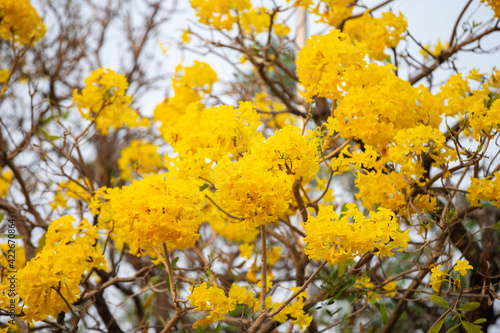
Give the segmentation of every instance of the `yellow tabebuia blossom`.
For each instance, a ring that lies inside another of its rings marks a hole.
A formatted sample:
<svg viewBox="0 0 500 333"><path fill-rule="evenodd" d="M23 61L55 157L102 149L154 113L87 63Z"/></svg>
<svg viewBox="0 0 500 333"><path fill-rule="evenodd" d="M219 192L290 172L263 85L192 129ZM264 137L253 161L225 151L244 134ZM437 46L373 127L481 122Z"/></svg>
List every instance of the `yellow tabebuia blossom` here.
<svg viewBox="0 0 500 333"><path fill-rule="evenodd" d="M106 269L106 262L98 243L99 234L97 228L92 226L86 219L80 222L75 230L72 224L75 220L72 216L65 216L51 222L46 235L45 244L41 252L33 259L27 263L25 267L18 272L19 288L19 296L23 301L23 311L26 316L22 318L28 322L42 320L49 316L56 316L62 311L69 311L67 303L71 305L78 299L80 292L79 284L83 274L93 268Z"/></svg>
<svg viewBox="0 0 500 333"><path fill-rule="evenodd" d="M264 145L256 145L253 149L251 153L268 162L270 167L277 168L281 171L285 171L287 174L294 175L295 179L303 178L306 183L315 177L319 167L317 160L315 143L301 135L301 130L296 126L288 125L276 132L274 136L269 137Z"/></svg>
<svg viewBox="0 0 500 333"><path fill-rule="evenodd" d="M128 83L124 75L115 73L113 70L100 68L91 72L90 76L84 80L86 85L80 93L76 88L73 93L73 101L78 108L83 118L94 122L98 131L104 135L108 133L110 128L116 129L124 126L128 127L149 126L149 121L144 118L139 121L139 114L131 108L132 100L132 96L126 94L128 87Z"/></svg>
<svg viewBox="0 0 500 333"><path fill-rule="evenodd" d="M306 97L306 101L312 101L313 96L337 99L342 96L344 87L344 72L348 70L351 71L357 71L363 68L366 64L363 58L367 55L367 50L365 45L361 43L354 45L350 37L339 30L333 30L329 33L324 35L313 36L306 41L306 46L301 49L298 54L298 58L296 62L299 79L305 90L301 94Z"/></svg>
<svg viewBox="0 0 500 333"><path fill-rule="evenodd" d="M209 286L205 281L203 283L195 287L191 287L191 294L187 296L187 298L191 305L195 306L197 311L210 311L209 315L204 318L197 321L193 324L193 328L196 328L198 324L202 327L223 319L225 314L235 309L237 304L243 304L250 308L253 307L257 300L252 293L246 288L233 284L227 297L223 290L215 286Z"/></svg>
<svg viewBox="0 0 500 333"><path fill-rule="evenodd" d="M354 7L352 0L321 0L315 6L312 1L301 1L300 5L307 7L311 6L308 11L319 16L318 22L328 23L331 26L336 27L340 25L343 21L351 16Z"/></svg>
<svg viewBox="0 0 500 333"><path fill-rule="evenodd" d="M386 291L388 291L383 295L386 297L395 297L397 293L396 290L397 283L396 281L392 281L387 283L381 288Z"/></svg>
<svg viewBox="0 0 500 333"><path fill-rule="evenodd" d="M383 12L381 18L373 18L367 10L360 18L347 21L344 26L343 31L347 34L354 40L365 42L369 50L370 59L378 60L382 60L388 56L383 52L387 48L392 48L396 47L399 41L403 39L402 34L406 31L407 23L401 11L398 16L391 12Z"/></svg>
<svg viewBox="0 0 500 333"><path fill-rule="evenodd" d="M292 194L293 176L291 177L283 171L278 170L271 170L268 162L253 155L248 154L234 163L228 157L221 159L214 168L214 183L217 189L215 198L220 206L231 215L243 219L247 228L253 228L257 226L276 222L279 216L286 211L291 200Z"/></svg>
<svg viewBox="0 0 500 333"><path fill-rule="evenodd" d="M252 8L251 7L251 0L191 0L191 6L196 12L196 14L200 23L211 26L217 29L231 30L233 25L237 22L237 12Z"/></svg>
<svg viewBox="0 0 500 333"><path fill-rule="evenodd" d="M333 117L329 118L327 126L330 133L339 132L343 138L358 138L379 152L386 148L393 140L398 130L415 127L418 123L437 128L441 122L441 115L443 108L439 98L433 95L423 85L417 88L413 87L407 82L397 77L392 71L394 67L390 65L382 66L372 63L357 71L347 69L343 74L343 79L346 83L344 89L347 93L339 100ZM398 90L398 94L393 93Z"/></svg>
<svg viewBox="0 0 500 333"><path fill-rule="evenodd" d="M467 260L457 260L456 264L454 267L454 271L458 271L460 274L460 275L464 276L467 274L467 270L469 269L473 269L473 266L469 264L469 261Z"/></svg>
<svg viewBox="0 0 500 333"><path fill-rule="evenodd" d="M53 202L50 203L51 208L55 210L59 207L65 208L69 208L67 204L67 200L63 193L62 192L58 192L54 195Z"/></svg>
<svg viewBox="0 0 500 333"><path fill-rule="evenodd" d="M496 206L500 206L500 172L496 171L493 176L495 178L493 181L492 177L488 177L483 179L478 179L472 176L471 177L471 183L468 189L469 193L467 197L473 207L481 207L480 200L490 201Z"/></svg>
<svg viewBox="0 0 500 333"><path fill-rule="evenodd" d="M103 197L108 200L113 213L112 217L116 236L129 245L131 253L139 256L147 254L157 256L152 247L161 247L164 242L168 250L183 249L193 245L199 236L198 231L203 200L203 195L200 191L198 183L191 179L175 179L170 173L150 175L141 180L134 180L131 185L120 188L108 189Z"/></svg>
<svg viewBox="0 0 500 333"><path fill-rule="evenodd" d="M10 70L8 69L0 69L0 83L2 83L6 82L9 77L10 73Z"/></svg>
<svg viewBox="0 0 500 333"><path fill-rule="evenodd" d="M139 176L142 176L149 173L157 172L162 167L163 163L161 156L157 153L158 147L155 145L150 143L137 140L133 140L128 147L124 148L118 161L118 165L121 171L120 175L122 179L129 180L133 178L133 172Z"/></svg>
<svg viewBox="0 0 500 333"><path fill-rule="evenodd" d="M375 171L366 173L360 172L357 173L356 185L359 190L356 194L356 198L362 200L363 205L369 209L379 205L387 208L399 214L405 215L409 213L408 208L408 204L406 194L411 191L411 187L407 180L404 173L396 172ZM435 196L423 195L413 199L412 206L417 207L419 211L430 211L436 207L436 200ZM420 175L422 172L417 170Z"/></svg>
<svg viewBox="0 0 500 333"><path fill-rule="evenodd" d="M440 289L443 281L445 281L446 277L450 275L440 270L441 264L437 266L432 268L431 271L430 283L432 288L437 293Z"/></svg>
<svg viewBox="0 0 500 333"><path fill-rule="evenodd" d="M379 208L379 212L371 211L366 218L357 208L355 204L351 203L347 205L347 211L341 213L340 219L332 206L321 206L316 217L309 217L308 221L303 223L306 233L304 240L306 244L305 252L311 260L325 260L332 264L352 259L376 248L375 254L382 256L393 256L393 250L402 251L408 246L409 237L408 230L401 232L394 213L387 209Z"/></svg>
<svg viewBox="0 0 500 333"><path fill-rule="evenodd" d="M235 157L242 152L249 150L251 141L262 136L256 129L260 125L259 116L256 112L252 103L248 102L241 102L237 109L232 106L223 105L206 109L199 109L195 103L188 106L184 115L178 119L174 127L168 129L168 137L164 131L164 137L183 158L188 152L216 161L228 154Z"/></svg>
<svg viewBox="0 0 500 333"><path fill-rule="evenodd" d="M500 99L494 100L489 107L487 107L484 99L478 99L469 105L469 120L470 126L472 130L472 135L475 139L479 141L480 137L491 137L495 134L497 134L500 128Z"/></svg>
<svg viewBox="0 0 500 333"><path fill-rule="evenodd" d="M26 45L35 43L46 34L46 28L42 20L35 9L31 4L29 0L0 0L0 38L13 41L14 43Z"/></svg>
<svg viewBox="0 0 500 333"><path fill-rule="evenodd" d="M0 172L0 198L8 195L10 185L12 181L13 175L12 171L10 170L6 170L8 171Z"/></svg>
<svg viewBox="0 0 500 333"><path fill-rule="evenodd" d="M228 156L220 160L214 168L213 174L214 184L217 189L216 194L216 199L223 209L236 217L245 221L246 226L250 228L276 222L279 216L286 212L292 197L292 187L294 180L302 178L308 181L316 175L318 164L316 160L316 151L313 144L302 135L296 126L287 126L276 133L265 142L256 141L252 144L251 151L236 161L231 160Z"/></svg>
<svg viewBox="0 0 500 333"><path fill-rule="evenodd" d="M200 103L203 97L210 93L213 85L217 80L217 76L214 70L206 63L195 61L193 65L184 67L179 64L176 68L175 73L172 79L172 87L175 94L156 106L154 113L154 119L161 122L160 131L167 142L170 142L172 135L170 131L176 127L178 121L187 111L187 107L192 103L197 103L197 108L202 109L203 105Z"/></svg>

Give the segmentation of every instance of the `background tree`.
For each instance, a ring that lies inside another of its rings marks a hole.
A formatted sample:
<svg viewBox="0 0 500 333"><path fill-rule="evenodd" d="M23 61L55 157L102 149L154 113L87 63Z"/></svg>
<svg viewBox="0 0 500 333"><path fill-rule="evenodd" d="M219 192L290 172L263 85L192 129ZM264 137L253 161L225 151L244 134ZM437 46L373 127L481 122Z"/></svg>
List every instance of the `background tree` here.
<svg viewBox="0 0 500 333"><path fill-rule="evenodd" d="M444 330L487 331L497 320L492 304L497 298L499 267L498 255L499 185L500 72L460 71L455 63L463 52L493 53L498 45L485 49L485 39L499 32L500 5L495 1L466 1L450 29L450 41L427 46L413 37L403 14L390 11L391 0L369 5L361 1L272 1L266 8L248 0L190 1L196 17L184 27L179 48L200 55L199 61L171 66L158 52L159 35L179 12L174 1L39 1L35 10L28 0L0 2L1 110L0 133L0 193L1 225L6 241L2 246L1 324L4 331L215 332L439 331ZM290 18L298 8L306 12L324 31L303 42L295 40ZM217 56L234 68L234 82L220 82L216 71L204 60ZM149 113L148 109L152 94L164 90L171 76L171 93ZM479 5L492 9L490 20L477 24L471 16ZM434 77L435 70L449 68L445 83ZM104 66L114 56L113 69Z"/></svg>

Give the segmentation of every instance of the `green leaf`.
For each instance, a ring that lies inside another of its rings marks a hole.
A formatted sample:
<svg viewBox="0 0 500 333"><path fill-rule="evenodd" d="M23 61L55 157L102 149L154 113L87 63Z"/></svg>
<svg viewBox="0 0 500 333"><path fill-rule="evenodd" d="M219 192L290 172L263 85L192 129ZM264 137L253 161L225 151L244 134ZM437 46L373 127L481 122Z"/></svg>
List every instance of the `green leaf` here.
<svg viewBox="0 0 500 333"><path fill-rule="evenodd" d="M196 329L196 333L204 333L202 327L199 325L197 325Z"/></svg>
<svg viewBox="0 0 500 333"><path fill-rule="evenodd" d="M452 327L446 331L446 333L450 333L456 331L454 330L462 324L460 323L458 324L457 324Z"/></svg>
<svg viewBox="0 0 500 333"><path fill-rule="evenodd" d="M5 216L5 212L4 212L0 214L0 222L2 222Z"/></svg>
<svg viewBox="0 0 500 333"><path fill-rule="evenodd" d="M469 312L474 310L481 306L479 302L470 302L462 305L458 308L458 310L466 312Z"/></svg>
<svg viewBox="0 0 500 333"><path fill-rule="evenodd" d="M382 303L378 303L379 302L375 303L375 305L378 309L380 312L382 319L382 321L384 325L387 324L388 319L385 307L386 306Z"/></svg>
<svg viewBox="0 0 500 333"><path fill-rule="evenodd" d="M468 333L482 333L481 327L477 325L472 324L466 321L463 321L462 324L465 329Z"/></svg>
<svg viewBox="0 0 500 333"><path fill-rule="evenodd" d="M42 251L45 244L46 237L46 233L44 233L41 237L35 253L37 254Z"/></svg>
<svg viewBox="0 0 500 333"><path fill-rule="evenodd" d="M488 320L484 318L480 318L476 320L472 323L477 324L479 324L483 323L487 321Z"/></svg>
<svg viewBox="0 0 500 333"><path fill-rule="evenodd" d="M445 301L442 297L435 295L430 295L429 298L432 302L439 306L443 307L444 308L448 308L450 307L447 301Z"/></svg>
<svg viewBox="0 0 500 333"><path fill-rule="evenodd" d="M221 325L222 324L218 323L216 329L212 332L215 333L219 333L221 329Z"/></svg>
<svg viewBox="0 0 500 333"><path fill-rule="evenodd" d="M429 333L439 333L439 332L443 325L446 318L442 318L442 319L438 321L438 322L434 324L428 332Z"/></svg>
<svg viewBox="0 0 500 333"><path fill-rule="evenodd" d="M176 265L177 261L178 263L179 257L175 257L172 262L171 265L173 271L176 271L177 270Z"/></svg>
<svg viewBox="0 0 500 333"><path fill-rule="evenodd" d="M201 186L200 187L200 191L202 191L209 187L209 184L205 184Z"/></svg>
<svg viewBox="0 0 500 333"><path fill-rule="evenodd" d="M51 136L47 134L44 130L41 130L41 131L43 135L47 140L51 141L61 138L60 136Z"/></svg>

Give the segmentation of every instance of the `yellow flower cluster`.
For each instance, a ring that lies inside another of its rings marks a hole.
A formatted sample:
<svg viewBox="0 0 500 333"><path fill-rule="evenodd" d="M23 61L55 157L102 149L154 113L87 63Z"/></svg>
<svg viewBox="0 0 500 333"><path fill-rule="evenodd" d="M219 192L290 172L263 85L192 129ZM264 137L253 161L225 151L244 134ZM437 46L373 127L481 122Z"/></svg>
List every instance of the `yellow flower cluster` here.
<svg viewBox="0 0 500 333"><path fill-rule="evenodd" d="M293 178L277 168L273 170L267 161L251 154L247 154L242 158L235 162L231 161L228 157L221 159L215 167L213 173L214 183L217 189L215 198L220 206L228 213L239 218L243 219L247 228L253 228L257 226L276 222L279 216L287 210L292 197L292 192Z"/></svg>
<svg viewBox="0 0 500 333"><path fill-rule="evenodd" d="M158 147L155 145L150 143L137 140L133 140L128 147L124 148L118 161L118 165L120 170L120 177L124 180L129 180L133 178L133 173L134 173L141 177L146 174L159 171L163 164L161 156L157 152Z"/></svg>
<svg viewBox="0 0 500 333"><path fill-rule="evenodd" d="M10 170L6 170L8 171L0 172L0 198L8 195L10 185L12 181L13 175L12 171Z"/></svg>
<svg viewBox="0 0 500 333"><path fill-rule="evenodd" d="M303 309L304 305L304 300L307 296L306 292L303 292L298 295L296 299L283 308L278 314L273 317L273 319L281 323L287 322L289 316L294 319L291 323L298 325L301 330L305 327L309 326L313 318L310 314L306 313ZM268 306L268 299L271 300L271 296L266 299L266 308L270 308L271 312L282 304L281 302L273 302L271 307ZM301 288L299 287L293 287L290 289L294 292Z"/></svg>
<svg viewBox="0 0 500 333"><path fill-rule="evenodd" d="M329 24L331 26L336 27L343 23L343 21L351 16L354 7L352 0L321 0L315 5L310 1L301 1L301 5L306 6L310 6L309 11L314 14L320 16L317 22L321 22Z"/></svg>
<svg viewBox="0 0 500 333"><path fill-rule="evenodd" d="M387 209L379 208L378 212L371 211L368 218L359 211L353 202L347 205L347 210L338 217L332 206L321 206L317 217L310 217L303 225L306 231L304 239L306 244L305 252L312 260L325 260L332 264L349 260L375 249L375 254L382 256L393 256L393 250L402 251L408 246L409 237L408 230L401 232L394 213Z"/></svg>
<svg viewBox="0 0 500 333"><path fill-rule="evenodd" d="M219 30L225 30L230 31L237 22L244 32L248 34L260 33L268 31L271 25L271 17L272 13L268 7L252 7L251 0L191 0L191 6L196 12L199 22ZM273 27L277 36L286 36L291 29L283 23L277 23L275 18L273 21Z"/></svg>
<svg viewBox="0 0 500 333"><path fill-rule="evenodd" d="M116 236L129 245L131 253L140 256L145 254L156 256L153 247L161 247L164 242L168 250L183 249L193 245L199 236L197 232L200 222L201 211L203 202L203 196L197 183L190 179L174 179L171 174L156 174L147 176L141 180L134 180L131 185L120 188L110 189L102 196L109 201Z"/></svg>
<svg viewBox="0 0 500 333"><path fill-rule="evenodd" d="M192 103L197 103L196 107L200 109L203 107L200 102L207 94L211 92L212 86L217 80L217 76L214 70L206 63L195 61L193 66L183 67L179 64L176 68L175 74L172 80L172 87L175 95L160 103L154 110L154 119L161 122L160 131L167 142L175 141L170 131L175 128L180 117L184 115L188 106Z"/></svg>
<svg viewBox="0 0 500 333"><path fill-rule="evenodd" d="M169 128L169 137L166 139L182 157L190 152L211 160L216 161L228 154L234 158L243 152L248 150L253 139L260 138L260 134L256 130L260 124L259 117L251 102L241 102L237 110L232 106L223 105L200 110L195 103L188 106L184 115L180 117L174 127Z"/></svg>
<svg viewBox="0 0 500 333"><path fill-rule="evenodd" d="M400 12L398 16L391 12L382 13L382 18L373 18L367 10L361 17L346 22L343 31L349 35L354 40L365 42L369 50L369 55L371 59L378 60L382 60L388 56L383 52L387 48L394 48L403 38L402 34L407 30L407 23L404 17Z"/></svg>
<svg viewBox="0 0 500 333"><path fill-rule="evenodd" d="M307 40L306 46L301 49L298 54L297 65L297 72L301 83L306 91L300 93L310 102L314 96L337 99L342 96L344 87L344 73L347 71L359 71L366 65L364 58L367 52L365 45L361 43L354 45L348 35L343 33L338 30L333 30L329 33L324 35L314 36Z"/></svg>
<svg viewBox="0 0 500 333"><path fill-rule="evenodd" d="M276 132L274 136L269 137L264 145L258 145L252 150L252 154L256 154L274 168L278 167L280 171L284 171L288 174L294 175L296 179L302 178L307 183L315 176L318 170L318 162L316 156L316 148L313 141L302 136L300 129L296 126L288 125Z"/></svg>
<svg viewBox="0 0 500 333"><path fill-rule="evenodd" d="M139 114L129 106L132 104L132 96L125 94L128 87L128 83L124 75L120 74L116 74L113 70L100 68L91 72L90 76L84 80L86 86L82 90L80 94L76 88L73 93L73 101L78 108L83 118L95 122L96 128L101 134L105 135L109 133L109 128L134 127L143 126L147 127L150 122L146 119L139 120Z"/></svg>
<svg viewBox="0 0 500 333"><path fill-rule="evenodd" d="M444 148L445 138L443 134L438 128L434 128L430 126L420 125L415 127L406 129L399 130L394 137L394 143L388 150L387 154L390 160L394 163L400 164L401 166L400 172L408 176L413 175L418 179L423 176L423 171L421 157L424 153L433 156L443 148Z"/></svg>
<svg viewBox="0 0 500 333"><path fill-rule="evenodd" d="M227 30L231 30L233 26L237 21L237 13L241 11L250 9L252 7L251 0L191 0L191 6L195 11L200 23L208 25L220 30L224 29Z"/></svg>
<svg viewBox="0 0 500 333"><path fill-rule="evenodd" d="M79 284L83 274L93 268L106 269L106 262L98 243L99 234L97 228L90 225L87 220L81 221L75 230L72 224L75 220L72 216L65 216L51 222L45 237L45 245L35 258L28 262L25 267L18 272L19 286L19 297L23 300L25 317L28 322L43 320L49 315L55 317L62 311L69 311L67 303L72 304L78 299L80 292Z"/></svg>
<svg viewBox="0 0 500 333"><path fill-rule="evenodd" d="M478 139L480 137L490 137L498 133L500 126L500 99L496 99L490 106L489 109L485 104L485 100L480 100L478 99L472 103L469 107L469 120L470 126L473 132L472 134L474 138Z"/></svg>
<svg viewBox="0 0 500 333"><path fill-rule="evenodd" d="M37 12L28 0L0 0L0 38L13 41L15 43L25 45L32 44L36 42L46 34L46 28Z"/></svg>
<svg viewBox="0 0 500 333"><path fill-rule="evenodd" d="M216 286L209 286L205 281L203 283L195 287L191 287L191 294L187 298L197 311L210 311L209 315L202 319L197 321L193 324L193 328L196 328L198 324L202 327L217 321L224 319L224 315L235 309L237 304L242 304L252 309L257 300L254 296L254 294L245 287L241 287L233 283L227 297L224 293L224 291Z"/></svg>
<svg viewBox="0 0 500 333"><path fill-rule="evenodd" d="M220 160L214 168L214 183L217 189L216 198L224 210L237 217L244 219L247 227L251 228L259 225L272 223L287 210L292 198L292 186L295 179L303 178L308 181L314 177L318 168L315 149L312 143L301 135L298 128L293 126L287 126L263 143L255 142L252 147L251 151L236 161L232 161L229 157Z"/></svg>
<svg viewBox="0 0 500 333"><path fill-rule="evenodd" d="M449 277L451 278L451 276L440 269L441 265L432 268L431 271L430 284L432 288L435 292L439 292L440 289L443 282ZM459 272L459 275L464 276L467 274L467 270L473 269L473 266L469 264L469 260L457 260L453 270Z"/></svg>
<svg viewBox="0 0 500 333"><path fill-rule="evenodd" d="M393 142L395 134L400 130L413 127L421 123L432 127L437 128L441 122L442 107L438 98L430 93L426 87L414 88L406 81L399 78L392 72L393 66L389 65L382 66L372 63L356 71L346 70L343 75L346 93L338 103L335 112L335 117L328 120L328 128L332 133L336 131L346 138L352 137L360 139L366 144L373 146L379 152ZM396 90L399 94L393 94Z"/></svg>
<svg viewBox="0 0 500 333"><path fill-rule="evenodd" d="M500 130L500 101L494 99L495 94L491 94L491 89L498 89L498 80L499 70L495 70L491 76L486 82L481 84L482 88L474 90L470 88L469 81L478 84L484 80L484 74L479 73L476 68L469 73L465 79L458 74L454 75L441 87L441 91L438 95L442 100L445 105L445 115L455 117L459 120L468 120L466 131L471 131L472 137L478 141L483 137L490 137Z"/></svg>
<svg viewBox="0 0 500 333"><path fill-rule="evenodd" d="M468 189L469 193L467 197L473 207L481 207L480 200L491 201L493 205L498 206L500 205L500 172L495 172L493 177L496 179L492 180L491 176L483 179L478 179L472 176L471 177L471 183Z"/></svg>

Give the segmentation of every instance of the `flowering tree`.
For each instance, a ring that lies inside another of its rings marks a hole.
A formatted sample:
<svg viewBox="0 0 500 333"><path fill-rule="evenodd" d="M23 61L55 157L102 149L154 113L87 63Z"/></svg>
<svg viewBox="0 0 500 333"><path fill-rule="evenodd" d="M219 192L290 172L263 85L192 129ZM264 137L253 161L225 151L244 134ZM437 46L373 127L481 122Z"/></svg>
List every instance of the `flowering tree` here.
<svg viewBox="0 0 500 333"><path fill-rule="evenodd" d="M495 0L466 2L453 24L449 41L423 46L408 29L404 14L390 11L391 0L368 6L362 1L273 1L263 8L248 0L190 0L197 22L185 27L179 48L200 54L200 60L172 67L171 94L149 113L142 98L166 80L166 74L147 66L158 59L150 52L158 41L155 35L176 12L175 2L79 1L40 1L38 13L28 0L0 0L0 107L0 201L2 234L1 331L202 332L327 332L346 329L383 332L459 330L481 332L497 321L492 304L497 298L500 270L498 258L500 187L500 70L459 72L454 64L463 51L484 52L483 39L500 31L500 3ZM307 12L325 31L302 42L293 38L288 17L296 11ZM233 67L237 78L225 86L201 55L216 54ZM102 66L106 51L115 47L110 33L123 36L118 65L113 70ZM473 4L491 8L491 19L481 23L467 22ZM444 83L437 82L432 75L437 68L450 68Z"/></svg>

